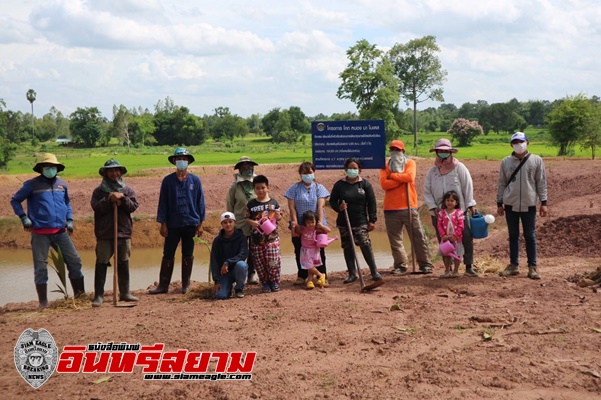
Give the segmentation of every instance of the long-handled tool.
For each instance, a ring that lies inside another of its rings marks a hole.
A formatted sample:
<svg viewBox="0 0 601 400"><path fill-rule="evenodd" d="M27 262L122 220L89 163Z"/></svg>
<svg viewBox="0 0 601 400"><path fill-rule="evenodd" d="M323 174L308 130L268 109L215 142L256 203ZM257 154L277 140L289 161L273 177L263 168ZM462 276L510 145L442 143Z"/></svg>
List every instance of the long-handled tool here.
<svg viewBox="0 0 601 400"><path fill-rule="evenodd" d="M118 307L133 307L137 305L136 303L118 303L118 295L119 297L118 288L118 204L114 203L113 221L114 225L114 249L113 288L113 306Z"/></svg>
<svg viewBox="0 0 601 400"><path fill-rule="evenodd" d="M411 246L412 268L412 274L419 274L423 272L419 271L416 272L415 249L415 245L413 229L413 222L411 206L410 194L409 183L406 183L406 194L408 207L409 219L409 235Z"/></svg>
<svg viewBox="0 0 601 400"><path fill-rule="evenodd" d="M350 221L347 210L345 207L344 211L347 227L350 236L351 246L353 253L355 264L356 272L358 276L360 281L361 291L370 291L378 287L383 285L385 283L383 279L377 280L368 285L365 285L358 259L355 247L355 244Z"/></svg>

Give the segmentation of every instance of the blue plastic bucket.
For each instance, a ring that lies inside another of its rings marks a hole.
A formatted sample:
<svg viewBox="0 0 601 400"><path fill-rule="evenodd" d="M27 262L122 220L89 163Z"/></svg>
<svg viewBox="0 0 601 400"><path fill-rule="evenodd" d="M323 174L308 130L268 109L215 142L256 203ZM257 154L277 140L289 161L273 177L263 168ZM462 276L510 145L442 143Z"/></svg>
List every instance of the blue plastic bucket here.
<svg viewBox="0 0 601 400"><path fill-rule="evenodd" d="M475 212L470 218L471 232L473 239L480 239L488 237L488 225L485 221L484 217L479 212Z"/></svg>

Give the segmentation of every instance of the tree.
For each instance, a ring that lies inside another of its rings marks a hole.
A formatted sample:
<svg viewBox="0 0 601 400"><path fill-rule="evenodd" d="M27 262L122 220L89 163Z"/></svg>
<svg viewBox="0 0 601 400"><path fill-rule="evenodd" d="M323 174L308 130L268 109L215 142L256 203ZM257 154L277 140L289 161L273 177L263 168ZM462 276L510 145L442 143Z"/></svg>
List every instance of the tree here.
<svg viewBox="0 0 601 400"><path fill-rule="evenodd" d="M596 148L601 146L601 104L594 100L596 99L591 99L591 112L589 117L585 119L585 124L580 141L582 149L590 148L593 161L596 155Z"/></svg>
<svg viewBox="0 0 601 400"><path fill-rule="evenodd" d="M130 151L131 139L130 125L133 119L132 113L123 105L117 106L113 104L113 118L112 123L109 129L109 135L112 137L116 137L122 139L127 146L128 155Z"/></svg>
<svg viewBox="0 0 601 400"><path fill-rule="evenodd" d="M214 122L210 131L215 140L225 139L230 141L234 139L234 137L244 137L248 134L249 130L245 120L237 115L232 115L228 107L219 107L215 109Z"/></svg>
<svg viewBox="0 0 601 400"><path fill-rule="evenodd" d="M273 136L275 131L275 127L279 118L280 114L280 108L275 108L271 110L263 117L261 122L263 127L264 132L269 136Z"/></svg>
<svg viewBox="0 0 601 400"><path fill-rule="evenodd" d="M164 103L160 100L155 106L155 113L153 121L155 126L154 136L159 145L198 145L204 143L205 139L205 131L203 125L203 120L196 116L189 113L189 109L182 106L176 106L168 96Z"/></svg>
<svg viewBox="0 0 601 400"><path fill-rule="evenodd" d="M400 83L394 76L394 71L393 67L383 51L364 39L359 41L346 52L349 60L347 67L340 75L342 82L337 92L338 98L351 100L356 106L359 112L359 117L363 119L380 119L385 121L386 133L388 138L394 137L400 132L395 119L395 112L398 108L399 96L398 88Z"/></svg>
<svg viewBox="0 0 601 400"><path fill-rule="evenodd" d="M407 104L413 104L413 116L414 148L416 151L418 134L417 119L417 104L427 100L444 101L442 85L446 80L447 72L442 69L442 64L436 55L440 50L436 43L436 38L432 35L409 41L407 44L395 44L387 54L394 69L394 74L400 82L399 91L401 96Z"/></svg>
<svg viewBox="0 0 601 400"><path fill-rule="evenodd" d="M29 89L26 94L27 100L31 103L32 117L32 140L36 139L35 138L35 126L34 117L33 104L36 99L36 93L33 89Z"/></svg>
<svg viewBox="0 0 601 400"><path fill-rule="evenodd" d="M588 126L591 120L593 109L591 102L582 94L574 96L568 96L557 105L547 116L547 122L553 145L559 146L558 156L564 156L570 153L573 145L582 137Z"/></svg>
<svg viewBox="0 0 601 400"><path fill-rule="evenodd" d="M70 129L72 134L72 138L74 142L82 144L87 147L94 147L101 137L102 133L102 126L104 119L97 107L92 107L82 108L78 107L70 116Z"/></svg>
<svg viewBox="0 0 601 400"><path fill-rule="evenodd" d="M474 137L478 136L483 134L483 130L481 125L476 121L471 121L463 118L459 118L452 122L451 126L446 132L451 135L453 139L458 141L458 146L469 146L471 143Z"/></svg>

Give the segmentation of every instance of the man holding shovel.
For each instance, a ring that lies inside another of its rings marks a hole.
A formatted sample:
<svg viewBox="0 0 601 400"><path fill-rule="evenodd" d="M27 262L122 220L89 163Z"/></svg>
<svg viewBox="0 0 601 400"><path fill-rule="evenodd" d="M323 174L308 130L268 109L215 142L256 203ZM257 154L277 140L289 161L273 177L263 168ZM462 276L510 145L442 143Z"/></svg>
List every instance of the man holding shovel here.
<svg viewBox="0 0 601 400"><path fill-rule="evenodd" d="M131 215L139 206L135 191L127 185L121 177L127 173L127 169L116 160L111 158L99 169L99 173L103 178L101 183L94 191L92 196L91 205L94 212L94 230L97 241L96 249L95 279L94 284L95 292L92 307L100 307L103 302L104 286L106 279L107 268L110 264L110 258L116 253L119 294L119 301L135 302L139 299L130 294L129 269L129 262L131 251L131 239L133 224ZM115 230L117 233L117 250L115 248ZM117 206L117 214L113 212Z"/></svg>
<svg viewBox="0 0 601 400"><path fill-rule="evenodd" d="M384 169L380 170L380 183L385 192L383 206L386 229L392 252L394 267L391 273L395 275L401 275L407 273L408 258L404 248L402 230L404 225L408 232L411 242L412 248L413 272L415 272L415 261L417 257L420 272L426 274L432 273L432 266L429 256L429 251L427 242L418 212L418 196L415 188L416 162L406 157L404 143L399 140L393 140L389 147L391 157Z"/></svg>

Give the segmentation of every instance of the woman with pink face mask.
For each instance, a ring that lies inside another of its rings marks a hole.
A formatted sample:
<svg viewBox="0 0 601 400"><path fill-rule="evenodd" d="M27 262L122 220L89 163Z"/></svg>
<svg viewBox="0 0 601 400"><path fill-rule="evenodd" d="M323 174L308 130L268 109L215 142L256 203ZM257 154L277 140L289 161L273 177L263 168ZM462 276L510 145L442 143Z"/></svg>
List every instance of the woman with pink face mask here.
<svg viewBox="0 0 601 400"><path fill-rule="evenodd" d="M424 185L424 199L430 210L432 223L436 230L438 241L441 241L437 228L439 211L444 208L443 199L444 194L450 191L457 193L462 210L465 216L466 226L462 239L462 243L465 250L464 258L465 270L465 275L471 277L478 277L473 268L473 239L471 235L469 223L471 215L476 212L476 202L473 197L473 182L469 171L466 166L453 156L459 151L453 147L449 139L440 139L430 151L436 153L435 164L427 173Z"/></svg>

